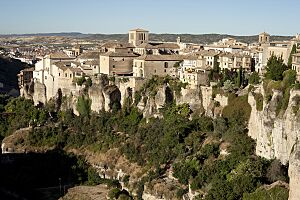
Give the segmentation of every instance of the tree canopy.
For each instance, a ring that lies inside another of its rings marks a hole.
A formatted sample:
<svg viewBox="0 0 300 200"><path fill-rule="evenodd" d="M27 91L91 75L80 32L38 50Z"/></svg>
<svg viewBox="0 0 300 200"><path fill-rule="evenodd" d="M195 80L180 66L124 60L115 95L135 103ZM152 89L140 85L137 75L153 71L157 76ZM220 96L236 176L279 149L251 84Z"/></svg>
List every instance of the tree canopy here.
<svg viewBox="0 0 300 200"><path fill-rule="evenodd" d="M273 54L272 54L267 63L266 72L265 76L267 79L276 80L274 81L282 80L283 78L283 72L288 69L287 65L285 64L282 58L283 57L278 57Z"/></svg>

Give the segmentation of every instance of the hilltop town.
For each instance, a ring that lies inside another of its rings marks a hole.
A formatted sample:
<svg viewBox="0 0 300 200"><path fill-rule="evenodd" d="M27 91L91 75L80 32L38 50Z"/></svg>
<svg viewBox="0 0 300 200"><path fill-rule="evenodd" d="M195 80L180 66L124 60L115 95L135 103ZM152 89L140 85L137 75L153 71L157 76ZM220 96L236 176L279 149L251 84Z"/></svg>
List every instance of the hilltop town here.
<svg viewBox="0 0 300 200"><path fill-rule="evenodd" d="M83 157L89 165L85 166L86 178L80 172L76 180L67 184L106 184L113 188L109 192L99 185L100 190L116 199L143 199L147 200L160 199L204 199L208 200L219 199L265 199L270 196L287 200L296 200L300 198L299 144L300 94L300 35L280 41L272 40L270 34L263 32L258 35L255 42L248 43L228 36L209 44L200 44L184 41L180 36L174 41L165 41L153 40L147 30L139 28L128 31L127 41L95 41L59 36L32 36L28 38L2 39L1 56L20 60L28 64L18 75L18 83L21 97L10 100L3 100L6 104L2 109L4 137L1 147L3 155L33 152L63 151ZM72 199L78 190L86 196L90 192L82 192L86 186L68 190L68 194L61 199ZM88 188L96 194L96 188Z"/></svg>
<svg viewBox="0 0 300 200"><path fill-rule="evenodd" d="M200 86L209 86L212 81L211 72L217 69L233 71L238 72L241 68L246 76L255 71L261 76L264 74L268 59L273 55L283 58L284 64L288 64L289 58L292 57L292 67L297 73L297 80L300 80L299 55L297 51L290 55L293 46L300 43L300 35L288 41L270 41L270 35L264 32L260 34L256 43L246 44L248 43L239 42L232 38L225 38L212 44L206 45L187 43L183 42L179 36L175 42L152 42L147 30L139 29L129 30L128 38L128 42L109 42L96 46L90 47L86 44L79 44L75 45L71 48L58 47L47 47L41 46L35 49L33 53L29 53L29 47L19 48L14 53L14 57L30 64L35 63L35 67L28 69L22 71L19 76L20 88L24 88L27 83L34 82L44 84L46 89L45 99L38 99L43 103L55 96L59 88L63 90L63 95L68 95L74 90L78 80L82 77L88 78L92 78L100 74L104 74L110 77L125 77L133 79L148 79L154 76L170 76L174 78L178 78L182 83L188 83L191 88L196 88ZM68 43L68 39L61 39L60 44Z"/></svg>

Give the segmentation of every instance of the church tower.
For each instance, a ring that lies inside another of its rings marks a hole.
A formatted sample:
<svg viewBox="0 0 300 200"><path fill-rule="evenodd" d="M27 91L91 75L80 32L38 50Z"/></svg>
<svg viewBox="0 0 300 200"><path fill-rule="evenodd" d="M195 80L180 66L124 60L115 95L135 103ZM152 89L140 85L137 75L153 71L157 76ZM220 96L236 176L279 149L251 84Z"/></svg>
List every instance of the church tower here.
<svg viewBox="0 0 300 200"><path fill-rule="evenodd" d="M133 44L136 47L143 43L148 43L149 35L149 31L141 29L137 28L139 29L134 29L129 31L129 43Z"/></svg>
<svg viewBox="0 0 300 200"><path fill-rule="evenodd" d="M270 35L268 33L264 32L262 33L260 33L259 36L259 43L262 43L260 44L265 43L269 43L270 37Z"/></svg>

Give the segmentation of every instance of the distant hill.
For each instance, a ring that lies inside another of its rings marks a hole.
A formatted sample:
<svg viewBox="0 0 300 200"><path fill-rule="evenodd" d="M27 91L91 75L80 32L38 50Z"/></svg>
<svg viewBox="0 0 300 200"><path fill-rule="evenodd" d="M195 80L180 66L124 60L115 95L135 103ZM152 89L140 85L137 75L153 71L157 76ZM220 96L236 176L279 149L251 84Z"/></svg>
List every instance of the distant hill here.
<svg viewBox="0 0 300 200"><path fill-rule="evenodd" d="M218 41L224 38L230 37L234 38L239 41L249 43L258 42L258 35L246 36L239 36L224 34L160 34L150 33L149 38L152 41L158 41L175 42L178 36L180 36L182 41L187 43L210 44ZM85 34L77 32L63 32L61 33L47 33L25 34L18 34L4 35L0 35L0 37L21 37L44 36L54 36L69 37L81 39L83 38L89 40L112 41L116 40L119 41L128 41L128 34ZM278 41L289 40L293 38L292 36L271 36L270 41Z"/></svg>
<svg viewBox="0 0 300 200"><path fill-rule="evenodd" d="M0 56L0 83L4 84L4 88L0 88L0 93L8 93L14 90L18 91L19 90L18 85L18 81L17 74L23 69L30 66L26 65L28 64L22 62L18 60Z"/></svg>

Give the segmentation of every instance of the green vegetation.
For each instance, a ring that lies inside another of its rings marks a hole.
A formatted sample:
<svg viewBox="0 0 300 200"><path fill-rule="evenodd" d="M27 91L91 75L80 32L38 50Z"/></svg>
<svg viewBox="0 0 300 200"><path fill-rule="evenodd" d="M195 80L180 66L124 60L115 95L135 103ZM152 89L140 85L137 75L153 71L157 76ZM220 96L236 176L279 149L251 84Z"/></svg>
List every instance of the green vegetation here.
<svg viewBox="0 0 300 200"><path fill-rule="evenodd" d="M296 44L294 44L291 51L288 59L288 64L287 65L290 69L292 66L292 55L296 53L297 52L297 48Z"/></svg>
<svg viewBox="0 0 300 200"><path fill-rule="evenodd" d="M277 90L282 92L282 96L279 95L277 101L276 111L276 115L282 115L288 106L290 95L290 90L294 87L296 87L295 83L296 81L296 73L294 70L288 69L288 67L283 63L283 59L272 55L269 59L267 65L267 71L265 75L265 79L263 83L263 85L267 102L270 101L273 95L273 90Z"/></svg>
<svg viewBox="0 0 300 200"><path fill-rule="evenodd" d="M83 96L79 96L77 102L76 108L80 115L85 116L89 116L91 111L91 101L87 96L81 95Z"/></svg>
<svg viewBox="0 0 300 200"><path fill-rule="evenodd" d="M251 111L251 107L248 102L248 95L242 96L237 96L237 97L233 94L229 96L228 102L228 106L226 106L223 110L223 117L229 119L230 119L236 115L240 115L240 118L245 121L249 121L248 120L250 117Z"/></svg>
<svg viewBox="0 0 300 200"><path fill-rule="evenodd" d="M289 68L283 63L283 61L282 57L277 57L274 55L272 55L269 59L267 63L266 72L265 76L266 78L271 80L278 81L283 79L283 72Z"/></svg>
<svg viewBox="0 0 300 200"><path fill-rule="evenodd" d="M288 200L289 194L289 192L287 188L279 186L275 186L275 187L268 189L262 188L258 188L255 192L248 194L250 193L245 193L243 197L243 200L264 200L268 199L277 200Z"/></svg>
<svg viewBox="0 0 300 200"><path fill-rule="evenodd" d="M252 84L259 84L260 82L260 78L258 73L257 72L253 72L250 76L249 79L249 83Z"/></svg>
<svg viewBox="0 0 300 200"><path fill-rule="evenodd" d="M254 98L256 102L256 108L258 111L262 111L263 109L263 95L259 93L254 93L253 96L254 94Z"/></svg>
<svg viewBox="0 0 300 200"><path fill-rule="evenodd" d="M233 88L224 92L220 87L214 87L214 94L221 93L228 95L228 105L223 109L222 117L212 118L194 114L188 104L176 105L171 96L160 112L163 118L151 118L146 121L136 106L132 104L132 99L128 99L126 105L121 108L116 107L112 113L103 111L98 114L91 112L91 100L85 95L78 97L77 108L80 115L76 117L71 110L52 109L56 104L42 108L35 108L32 101L21 98L10 99L2 98L1 102L6 105L2 106L6 112L15 112L12 116L4 119L1 125L6 135L21 127L27 127L29 123L33 126L32 130L22 142L25 146L52 148L65 150L72 149L83 149L95 152L106 152L111 149L118 149L118 153L144 169L144 176L135 183L139 200L141 198L145 185L164 176L166 171L172 167L173 171L173 176L177 178L182 185L175 189L177 196L181 196L186 192L187 184L191 183L191 189L206 194L205 200L221 199L242 199L255 194L263 184L269 184L278 180L287 181L287 170L275 161L268 161L255 155L255 142L247 136L247 123L250 116L251 108L248 102L247 95L237 96ZM142 96L154 96L161 85L167 84L170 94L179 93L184 84L170 77L161 78L155 77L146 82L140 91L136 92L134 97L136 102L141 100ZM117 183L101 179L93 168L85 166L83 175L78 176L81 183L92 185L105 183L113 186L108 196L112 199L131 199L130 195L120 190ZM282 81L267 80L266 90L277 87L281 89L292 87L295 80L294 73L292 70L284 72ZM263 97L259 94L254 94L258 110L262 109ZM229 77L224 84L229 81L232 86L233 81ZM123 179L129 185L129 176ZM83 166L85 162L79 162L77 166ZM49 114L49 107L51 107L51 118Z"/></svg>
<svg viewBox="0 0 300 200"><path fill-rule="evenodd" d="M84 85L83 84L86 80L84 76L81 77L76 79L76 83L80 86Z"/></svg>

